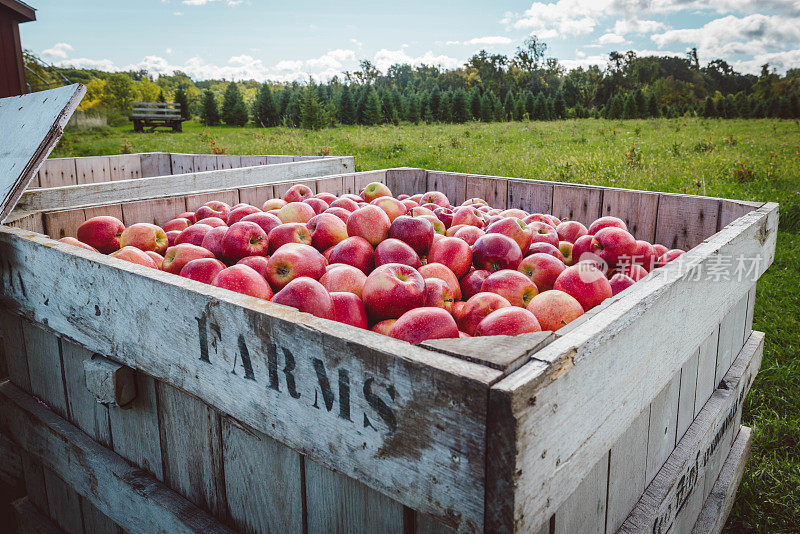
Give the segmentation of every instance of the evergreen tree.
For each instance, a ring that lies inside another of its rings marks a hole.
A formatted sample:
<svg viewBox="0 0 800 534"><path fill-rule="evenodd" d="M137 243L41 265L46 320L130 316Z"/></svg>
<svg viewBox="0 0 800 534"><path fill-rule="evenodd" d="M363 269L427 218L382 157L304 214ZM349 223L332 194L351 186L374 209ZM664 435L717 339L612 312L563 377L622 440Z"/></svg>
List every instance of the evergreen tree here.
<svg viewBox="0 0 800 534"><path fill-rule="evenodd" d="M408 103L407 120L414 124L418 124L420 119L420 115L419 100L416 94L411 94L408 98Z"/></svg>
<svg viewBox="0 0 800 534"><path fill-rule="evenodd" d="M540 91L535 98L531 107L532 107L531 115L530 116L531 120L546 120L547 114L547 108L543 94ZM529 107L528 104L529 99L526 99L526 108Z"/></svg>
<svg viewBox="0 0 800 534"><path fill-rule="evenodd" d="M481 95L479 89L475 86L470 92L468 96L469 106L471 117L474 120L481 120Z"/></svg>
<svg viewBox="0 0 800 534"><path fill-rule="evenodd" d="M780 98L773 96L767 100L767 112L766 116L771 118L775 118L780 117Z"/></svg>
<svg viewBox="0 0 800 534"><path fill-rule="evenodd" d="M800 118L800 99L798 99L798 95L794 94L789 98L789 105L788 103L790 118Z"/></svg>
<svg viewBox="0 0 800 534"><path fill-rule="evenodd" d="M201 123L207 126L215 126L220 124L220 115L215 96L210 89L206 89L203 98L201 114Z"/></svg>
<svg viewBox="0 0 800 534"><path fill-rule="evenodd" d="M638 117L638 110L635 98L631 93L625 99L623 107L622 117L625 119L632 119Z"/></svg>
<svg viewBox="0 0 800 534"><path fill-rule="evenodd" d="M382 122L386 123L397 124L399 121L398 111L395 107L394 101L390 92L386 91L383 91L379 94L381 102L381 112L383 120Z"/></svg>
<svg viewBox="0 0 800 534"><path fill-rule="evenodd" d="M263 83L258 89L253 110L253 119L256 124L265 127L276 126L279 122L279 116L278 109L269 86L267 83Z"/></svg>
<svg viewBox="0 0 800 534"><path fill-rule="evenodd" d="M382 120L382 115L381 102L377 92L376 92L374 88L370 87L366 96L364 110L364 124L371 125L378 125Z"/></svg>
<svg viewBox="0 0 800 534"><path fill-rule="evenodd" d="M524 98L520 97L515 99L514 103L513 112L513 118L515 121L519 121L523 120L523 118L526 112L525 107L525 103Z"/></svg>
<svg viewBox="0 0 800 534"><path fill-rule="evenodd" d="M558 119L562 119L566 117L566 111L567 107L563 92L560 89L556 94L553 102L554 106L554 118Z"/></svg>
<svg viewBox="0 0 800 534"><path fill-rule="evenodd" d="M469 108L467 95L463 89L458 89L453 93L452 102L452 121L458 123L463 123L470 119L471 112Z"/></svg>
<svg viewBox="0 0 800 534"><path fill-rule="evenodd" d="M357 120L356 108L353 99L349 85L344 85L341 93L338 110L338 119L341 124L350 125L355 124Z"/></svg>
<svg viewBox="0 0 800 534"><path fill-rule="evenodd" d="M545 97L545 120L553 120L555 117L555 110L554 99L550 97Z"/></svg>
<svg viewBox="0 0 800 534"><path fill-rule="evenodd" d="M633 95L635 105L636 113L635 118L641 118L646 116L648 111L647 107L647 103L645 99L644 95L641 89L637 89Z"/></svg>
<svg viewBox="0 0 800 534"><path fill-rule="evenodd" d="M326 124L326 119L322 104L320 103L318 93L313 84L305 87L300 96L300 127L306 129L317 130L323 128Z"/></svg>
<svg viewBox="0 0 800 534"><path fill-rule="evenodd" d="M492 103L487 93L482 96L480 103L480 120L483 122L491 122L493 119L493 114Z"/></svg>
<svg viewBox="0 0 800 534"><path fill-rule="evenodd" d="M704 118L711 118L715 116L716 112L713 100L710 96L705 99L702 109L701 114Z"/></svg>
<svg viewBox="0 0 800 534"><path fill-rule="evenodd" d="M191 118L189 106L188 96L185 89L185 86L181 83L176 90L174 97L175 103L179 104L181 117L184 120L188 120Z"/></svg>
<svg viewBox="0 0 800 534"><path fill-rule="evenodd" d="M433 121L438 120L440 115L441 97L441 92L438 86L439 85L435 85L431 91L429 95L427 103L427 107L431 117Z"/></svg>
<svg viewBox="0 0 800 534"><path fill-rule="evenodd" d="M536 100L531 92L527 91L526 90L524 103L525 107L525 111L528 115L528 120L536 120L536 106L535 104ZM540 98L542 93L539 93L536 98Z"/></svg>
<svg viewBox="0 0 800 534"><path fill-rule="evenodd" d="M301 109L300 104L300 96L298 91L290 89L286 89L289 95L286 110L284 117L284 121L287 126L293 126L291 127L299 126L300 122L300 113Z"/></svg>
<svg viewBox="0 0 800 534"><path fill-rule="evenodd" d="M221 117L225 124L238 126L242 126L246 124L248 120L247 110L245 106L243 98L235 82L231 82L225 90L221 112Z"/></svg>
<svg viewBox="0 0 800 534"><path fill-rule="evenodd" d="M647 99L647 116L657 118L660 116L660 112L657 99L655 95L651 93Z"/></svg>
<svg viewBox="0 0 800 534"><path fill-rule="evenodd" d="M505 109L499 97L493 92L489 92L490 97L490 101L492 105L493 113L493 120L499 122L506 121L506 114Z"/></svg>
<svg viewBox="0 0 800 534"><path fill-rule="evenodd" d="M514 120L514 99L511 91L508 91L503 102L503 106L504 118L507 120Z"/></svg>
<svg viewBox="0 0 800 534"><path fill-rule="evenodd" d="M452 99L453 95L451 90L442 92L442 98L441 96L440 110L438 120L442 122L453 122L452 113Z"/></svg>
<svg viewBox="0 0 800 534"><path fill-rule="evenodd" d="M734 103L736 110L735 112L738 117L745 118L750 118L750 111L749 100L747 96L742 92L740 92L736 95Z"/></svg>

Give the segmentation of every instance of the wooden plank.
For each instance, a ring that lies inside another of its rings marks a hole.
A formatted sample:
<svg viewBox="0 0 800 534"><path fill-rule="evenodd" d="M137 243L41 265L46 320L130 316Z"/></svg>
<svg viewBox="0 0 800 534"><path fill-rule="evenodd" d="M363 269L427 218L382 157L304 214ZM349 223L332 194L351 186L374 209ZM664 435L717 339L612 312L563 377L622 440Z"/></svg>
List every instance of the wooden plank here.
<svg viewBox="0 0 800 534"><path fill-rule="evenodd" d="M0 133L0 145L3 151L3 156L0 160L0 224L4 221L11 212L25 189L37 177L37 172L60 138L64 127L85 93L86 88L79 83L55 89L0 99L0 124L4 125Z"/></svg>
<svg viewBox="0 0 800 534"><path fill-rule="evenodd" d="M240 155L241 161L241 167L255 166L264 165L268 164L268 157L265 155Z"/></svg>
<svg viewBox="0 0 800 534"><path fill-rule="evenodd" d="M493 208L505 209L508 195L508 181L504 178L485 176L467 175L466 182L466 198L482 198Z"/></svg>
<svg viewBox="0 0 800 534"><path fill-rule="evenodd" d="M110 156L110 169L109 174L111 180L125 180L138 179L142 177L140 156L136 154L129 154L127 155L120 155Z"/></svg>
<svg viewBox="0 0 800 534"><path fill-rule="evenodd" d="M4 223L6 225L36 232L43 233L43 222L42 213L38 212L30 212L14 211L9 216Z"/></svg>
<svg viewBox="0 0 800 534"><path fill-rule="evenodd" d="M60 340L52 333L45 330L26 320L22 320L21 328L24 340L30 377L31 393L45 402L50 408L63 417L66 417L67 411L66 394L62 374L62 367L59 346Z"/></svg>
<svg viewBox="0 0 800 534"><path fill-rule="evenodd" d="M355 174L349 174L347 175L342 175L343 183L344 193L356 194L358 193L355 188Z"/></svg>
<svg viewBox="0 0 800 534"><path fill-rule="evenodd" d="M81 499L81 510L83 519L84 533L89 534L123 534L122 529L118 526L107 516L98 509L87 499Z"/></svg>
<svg viewBox="0 0 800 534"><path fill-rule="evenodd" d="M603 189L583 186L575 186L563 184L555 184L553 192L553 215L563 220L575 220L587 226L601 215Z"/></svg>
<svg viewBox="0 0 800 534"><path fill-rule="evenodd" d="M85 434L9 382L3 382L0 387L0 427L8 431L18 446L26 450L118 524L128 531L151 532L232 532L209 515L109 450L98 444Z"/></svg>
<svg viewBox="0 0 800 534"><path fill-rule="evenodd" d="M122 204L122 221L127 226L140 222L145 222L155 224L160 226L183 212L187 211L186 206L186 197L179 196L160 199L156 199Z"/></svg>
<svg viewBox="0 0 800 534"><path fill-rule="evenodd" d="M269 199L274 197L274 187L271 185L266 185L264 186L257 186L253 187L239 188L239 201L261 208L264 202Z"/></svg>
<svg viewBox="0 0 800 534"><path fill-rule="evenodd" d="M131 368L96 354L82 360L84 379L84 388L89 392L96 402L105 406L114 405L123 407L130 403L136 396L135 373Z"/></svg>
<svg viewBox="0 0 800 534"><path fill-rule="evenodd" d="M412 195L427 192L427 173L424 169L406 168L399 168L397 169L390 169L386 171L386 184L392 192L395 197L400 194L405 194Z"/></svg>
<svg viewBox="0 0 800 534"><path fill-rule="evenodd" d="M717 385L716 378L716 363L718 347L719 329L717 325L707 336L702 338L703 340L699 348L698 359L698 369L694 410L694 415L696 416L711 396Z"/></svg>
<svg viewBox="0 0 800 534"><path fill-rule="evenodd" d="M22 454L23 471L26 493L33 503L41 510L45 512L49 510L49 505L47 497L47 491L45 486L44 469L41 464L33 460L29 454Z"/></svg>
<svg viewBox="0 0 800 534"><path fill-rule="evenodd" d="M110 161L108 156L97 156L93 157L84 157L74 158L76 170L76 184L81 184L103 182L110 180ZM62 184L66 186L71 184Z"/></svg>
<svg viewBox="0 0 800 534"><path fill-rule="evenodd" d="M356 481L328 469L306 458L305 465L306 494L308 533L350 532L355 533L366 533L375 532L399 534L403 532L403 509L402 505Z"/></svg>
<svg viewBox="0 0 800 534"><path fill-rule="evenodd" d="M22 389L29 392L31 391L29 370L26 354L25 343L22 331L22 319L15 314L0 308L0 332L3 334L0 340L3 344L3 351L5 355L9 379Z"/></svg>
<svg viewBox="0 0 800 534"><path fill-rule="evenodd" d="M748 338L753 329L754 311L756 295L756 291L757 289L756 284L754 284L748 293L748 299L745 323L744 339Z"/></svg>
<svg viewBox="0 0 800 534"><path fill-rule="evenodd" d="M604 534L605 530L606 512L609 466L609 457L606 455L600 459L574 492L559 508L555 515L553 534L570 534L574 533L597 534Z"/></svg>
<svg viewBox="0 0 800 534"><path fill-rule="evenodd" d="M615 532L624 521L641 496L646 486L647 447L650 413L649 405L633 422L612 447L609 454L607 519L605 532L611 534Z"/></svg>
<svg viewBox="0 0 800 534"><path fill-rule="evenodd" d="M445 194L448 198L453 206L459 206L467 199L466 192L466 187L467 175L463 174L435 171L428 171L427 191L439 191Z"/></svg>
<svg viewBox="0 0 800 534"><path fill-rule="evenodd" d="M39 169L39 178L40 186L45 188L77 185L77 175L75 158L55 158L46 160Z"/></svg>
<svg viewBox="0 0 800 534"><path fill-rule="evenodd" d="M56 239L67 236L75 236L78 228L86 219L84 210L80 208L72 208L74 209L47 212L43 214L44 228L44 233Z"/></svg>
<svg viewBox="0 0 800 534"><path fill-rule="evenodd" d="M228 416L222 419L222 446L226 495L230 518L237 530L244 532L282 532L303 533L303 462L299 454L262 433L239 423Z"/></svg>
<svg viewBox="0 0 800 534"><path fill-rule="evenodd" d="M720 200L714 198L667 194L661 193L659 197L655 242L670 248L688 250L694 247L717 232L720 206Z"/></svg>
<svg viewBox="0 0 800 534"><path fill-rule="evenodd" d="M317 180L311 179L306 180L284 180L277 182L273 185L274 195L277 198L283 198L288 190L295 185L300 184L308 186L315 195Z"/></svg>
<svg viewBox="0 0 800 534"><path fill-rule="evenodd" d="M415 511L414 518L414 527L413 534L456 534L455 530L437 521L431 517L424 514L416 513Z"/></svg>
<svg viewBox="0 0 800 534"><path fill-rule="evenodd" d="M286 163L290 163L295 161L294 157L290 155L267 155L267 164L271 165L276 164Z"/></svg>
<svg viewBox="0 0 800 534"><path fill-rule="evenodd" d="M366 331L350 328L288 308L59 243L44 237L0 226L0 254L10 259L0 265L0 280L14 280L2 287L8 303L94 352L113 355L117 361L176 386L322 464L358 480L416 510L435 516L449 525L474 529L483 524L487 387L501 376L501 372ZM164 343L162 332L149 328L150 322L170 324L170 343ZM140 295L122 307L117 304L118 294ZM244 331L258 331L261 335L244 337ZM136 318L147 316L147 324Z"/></svg>
<svg viewBox="0 0 800 534"><path fill-rule="evenodd" d="M355 175L355 181L354 186L357 193L364 189L369 183L376 182L385 183L386 175L386 170L375 170L373 171L368 171L357 173Z"/></svg>
<svg viewBox="0 0 800 534"><path fill-rule="evenodd" d="M219 169L218 164L218 156L212 155L203 154L193 155L193 172L203 172L215 170Z"/></svg>
<svg viewBox="0 0 800 534"><path fill-rule="evenodd" d="M522 180L508 179L508 198L506 204L507 208L514 208L521 209L530 213L543 213L548 214L552 213L553 204L553 185L541 182L530 180Z"/></svg>
<svg viewBox="0 0 800 534"><path fill-rule="evenodd" d="M534 360L492 386L488 438L487 524L496 529L537 529L571 493L601 457L698 349L692 340L702 340L720 320L719 311L733 307L749 289L753 281L733 278L710 284L700 274L719 256L761 258L754 277L758 277L773 259L777 232L777 206L769 204L733 223L686 255L682 264L671 264L650 274L645 280L602 304L602 310L537 352ZM675 318L666 323L664 317Z"/></svg>
<svg viewBox="0 0 800 534"><path fill-rule="evenodd" d="M747 309L749 301L749 292L743 295L738 301L725 315L720 324L719 331L719 337L716 364L715 381L719 381L726 374L728 369L744 343L744 337Z"/></svg>
<svg viewBox="0 0 800 534"><path fill-rule="evenodd" d="M181 175L195 172L194 161L194 156L190 154L186 154L170 153L170 164L172 175Z"/></svg>
<svg viewBox="0 0 800 534"><path fill-rule="evenodd" d="M85 218L88 219L98 216L113 216L120 220L124 218L121 204L110 204L101 206L85 208L84 211Z"/></svg>
<svg viewBox="0 0 800 534"><path fill-rule="evenodd" d="M651 242L655 239L657 214L658 210L659 195L655 193L640 191L606 188L603 192L603 200L602 215L609 215L618 217L625 221L629 231L639 240Z"/></svg>
<svg viewBox="0 0 800 534"><path fill-rule="evenodd" d="M721 199L721 204L719 226L720 229L742 216L743 216L752 211L761 207L764 204L760 202L751 202L725 199Z"/></svg>
<svg viewBox="0 0 800 534"><path fill-rule="evenodd" d="M165 483L201 508L210 511L215 517L224 518L226 514L225 484L223 476L220 416L216 411L203 402L165 383L157 381L156 388L161 446L164 470Z"/></svg>
<svg viewBox="0 0 800 534"><path fill-rule="evenodd" d="M277 181L296 180L311 177L338 174L352 167L354 160L350 157L294 163L212 171L201 173L145 178L59 188L33 190L25 193L18 204L18 210L35 211L144 200L152 198L161 198L189 193L209 192L233 188L269 184Z"/></svg>
<svg viewBox="0 0 800 534"><path fill-rule="evenodd" d="M49 507L49 515L57 525L69 534L81 534L83 531L83 522L80 499L79 495L65 482L57 475L46 467L43 471Z"/></svg>
<svg viewBox="0 0 800 534"><path fill-rule="evenodd" d="M109 421L108 407L97 402L96 397L86 388L84 376L84 363L92 359L91 352L65 339L62 343L62 353L69 419L73 423L96 441L108 447L111 447L111 435Z"/></svg>
<svg viewBox="0 0 800 534"><path fill-rule="evenodd" d="M324 177L317 180L315 189L317 193L327 192L339 196L347 192L344 185L344 176L332 176L330 177Z"/></svg>
<svg viewBox="0 0 800 534"><path fill-rule="evenodd" d="M212 192L214 193L208 193L189 195L185 197L187 211L195 211L200 207L206 203L213 200L225 202L231 206L238 204L240 202L239 191L237 188L232 190Z"/></svg>
<svg viewBox="0 0 800 534"><path fill-rule="evenodd" d="M680 377L680 390L679 397L676 440L680 440L688 427L694 419L695 411L694 413L697 387L699 356L699 350L684 363L681 370Z"/></svg>
<svg viewBox="0 0 800 534"><path fill-rule="evenodd" d="M647 447L647 457L646 484L650 483L675 447L676 441L680 384L680 373L677 373L654 399L650 406L650 417Z"/></svg>
<svg viewBox="0 0 800 534"><path fill-rule="evenodd" d="M733 438L739 427L735 422L737 414L741 414L742 404L760 366L763 350L763 333L754 332L724 379L725 387L716 389L712 397L689 428L619 531L621 533L650 531L655 532L667 532L677 524L692 525L701 507L695 505L699 493L701 502L710 491L722 465L731 449ZM703 493L707 484L710 490Z"/></svg>
<svg viewBox="0 0 800 534"><path fill-rule="evenodd" d="M547 331L511 336L490 336L469 338L465 340L459 339L437 339L424 341L421 346L447 354L454 357L481 364L502 371L505 375L513 372L526 363L539 349L552 341L555 337L552 332Z"/></svg>
<svg viewBox="0 0 800 534"><path fill-rule="evenodd" d="M216 155L216 169L225 169L238 168L242 167L242 157L238 155Z"/></svg>
<svg viewBox="0 0 800 534"><path fill-rule="evenodd" d="M14 512L17 530L18 534L60 534L64 532L47 517L42 514L27 496L16 500L11 503Z"/></svg>
<svg viewBox="0 0 800 534"><path fill-rule="evenodd" d="M141 174L143 178L161 176L173 175L171 165L171 157L169 153L163 152L155 152L153 153L144 153L140 154L140 160Z"/></svg>
<svg viewBox="0 0 800 534"><path fill-rule="evenodd" d="M747 460L749 456L752 443L752 429L745 427L741 427L711 493L705 502L697 520L692 530L692 534L719 534L723 529L734 503L737 489L743 476Z"/></svg>

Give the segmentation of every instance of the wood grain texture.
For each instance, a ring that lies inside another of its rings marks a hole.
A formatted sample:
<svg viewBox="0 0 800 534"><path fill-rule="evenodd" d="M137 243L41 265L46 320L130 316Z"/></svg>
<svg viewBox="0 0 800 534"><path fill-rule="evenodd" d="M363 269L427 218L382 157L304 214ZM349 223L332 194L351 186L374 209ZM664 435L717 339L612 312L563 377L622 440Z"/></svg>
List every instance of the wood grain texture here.
<svg viewBox="0 0 800 534"><path fill-rule="evenodd" d="M109 176L111 180L129 180L142 178L141 165L141 161L138 154L129 154L127 155L116 155L110 157L110 165Z"/></svg>
<svg viewBox="0 0 800 534"><path fill-rule="evenodd" d="M274 194L276 198L283 198L288 190L295 185L301 184L309 187L314 195L316 192L316 180L309 179L307 180L285 180L277 182L273 185L274 189Z"/></svg>
<svg viewBox="0 0 800 534"><path fill-rule="evenodd" d="M605 530L607 496L608 486L609 462L608 455L599 460L573 493L559 508L555 514L553 534L570 534L574 533L597 534L604 534Z"/></svg>
<svg viewBox="0 0 800 534"><path fill-rule="evenodd" d="M696 397L699 357L699 348L698 351L685 362L681 370L680 377L680 390L679 397L676 440L680 440L688 427L693 420L695 414L694 410Z"/></svg>
<svg viewBox="0 0 800 534"><path fill-rule="evenodd" d="M400 504L356 481L328 469L310 460L305 461L306 498L309 533L369 533L376 532L401 534L403 530L403 508Z"/></svg>
<svg viewBox="0 0 800 534"><path fill-rule="evenodd" d="M172 171L170 154L165 152L156 152L152 153L143 153L139 155L140 159L141 175L143 178L159 176L165 176L173 174Z"/></svg>
<svg viewBox="0 0 800 534"><path fill-rule="evenodd" d="M760 208L764 204L761 202L751 202L734 200L722 199L721 202L720 219L719 224L720 228L723 228L738 218L747 214L756 209Z"/></svg>
<svg viewBox="0 0 800 534"><path fill-rule="evenodd" d="M647 457L646 484L650 483L675 447L676 441L680 384L680 372L678 372L654 399L650 406L650 417L647 446Z"/></svg>
<svg viewBox="0 0 800 534"><path fill-rule="evenodd" d="M239 192L238 188L233 190L221 191L200 194L188 195L185 197L186 201L186 207L188 211L195 211L200 207L211 200L226 202L230 207L240 202Z"/></svg>
<svg viewBox="0 0 800 534"><path fill-rule="evenodd" d="M41 464L33 459L31 455L27 454L21 454L25 488L25 490L28 496L37 507L44 512L49 512L49 506L44 476L44 469Z"/></svg>
<svg viewBox="0 0 800 534"><path fill-rule="evenodd" d="M45 160L40 168L39 173L39 178L40 186L44 188L58 187L76 185L77 181L77 174L75 160L72 158L56 158Z"/></svg>
<svg viewBox="0 0 800 534"><path fill-rule="evenodd" d="M11 505L14 511L14 516L18 534L61 534L65 531L61 529L47 517L41 513L28 496L12 501Z"/></svg>
<svg viewBox="0 0 800 534"><path fill-rule="evenodd" d="M108 407L97 402L96 398L86 387L84 376L84 364L92 358L91 352L67 340L62 340L62 353L69 419L73 423L96 441L108 447L111 447L111 435L109 421Z"/></svg>
<svg viewBox="0 0 800 534"><path fill-rule="evenodd" d="M94 504L97 508L126 530L133 532L205 532L226 533L232 531L216 521L212 517L129 463L119 456L95 442L83 432L37 402L35 398L21 391L8 381L0 384L0 427L12 435L16 444L28 451L68 485Z"/></svg>
<svg viewBox="0 0 800 534"><path fill-rule="evenodd" d="M327 192L339 196L347 192L345 188L343 176L332 176L330 177L324 177L314 181L316 182L315 189L317 193Z"/></svg>
<svg viewBox="0 0 800 534"><path fill-rule="evenodd" d="M62 373L62 368L59 344L59 339L51 333L26 320L22 320L21 328L25 345L32 394L43 400L50 408L63 417L66 417L67 411L66 395Z"/></svg>
<svg viewBox="0 0 800 534"><path fill-rule="evenodd" d="M466 198L482 198L493 208L505 209L508 196L508 180L504 178L487 176L467 175L466 182Z"/></svg>
<svg viewBox="0 0 800 534"><path fill-rule="evenodd" d="M647 448L650 414L649 405L632 423L611 448L609 457L607 518L605 533L614 534L633 508L643 493L646 486Z"/></svg>
<svg viewBox="0 0 800 534"><path fill-rule="evenodd" d="M121 204L110 204L106 205L93 207L88 207L84 209L84 215L87 220L93 217L100 216L113 216L120 220L124 218Z"/></svg>
<svg viewBox="0 0 800 534"><path fill-rule="evenodd" d="M715 380L719 333L719 328L717 325L709 334L703 337L699 348L698 357L698 369L695 398L694 415L696 416L711 396L718 384Z"/></svg>
<svg viewBox="0 0 800 534"><path fill-rule="evenodd" d="M650 531L657 532L666 532L676 525L692 525L700 511L700 505L709 493L732 446L734 437L739 428L735 416L741 413L742 404L760 366L763 350L763 334L754 331L724 379L725 387L716 389L710 400L698 415L620 529L621 533Z"/></svg>
<svg viewBox="0 0 800 534"><path fill-rule="evenodd" d="M110 160L108 156L96 156L94 157L88 157L74 158L76 170L76 180L73 184L82 184L102 182L110 180ZM73 185L71 184L62 184L65 185Z"/></svg>
<svg viewBox="0 0 800 534"><path fill-rule="evenodd" d="M555 184L553 191L552 215L564 220L575 220L587 226L601 215L603 189L591 187Z"/></svg>
<svg viewBox="0 0 800 534"><path fill-rule="evenodd" d="M3 291L16 308L93 351L113 355L118 361L177 387L317 461L394 498L409 507L435 516L454 527L475 528L483 524L486 399L489 385L499 378L500 372L382 336L318 318L288 308L58 243L43 237L0 226L0 253L10 260L0 265L0 280L15 282L3 284ZM149 321L166 321L171 325L172 343L164 344L163 337L136 318L147 316ZM120 307L115 295L132 293L142 296ZM240 333L255 330L262 335L245 337Z"/></svg>
<svg viewBox="0 0 800 534"><path fill-rule="evenodd" d="M218 165L218 156L203 154L198 154L192 156L193 162L193 172L204 172L221 169Z"/></svg>
<svg viewBox="0 0 800 534"><path fill-rule="evenodd" d="M185 197L180 196L161 199L155 199L144 201L126 203L121 206L123 223L127 226L135 223L142 222L161 225L187 210Z"/></svg>
<svg viewBox="0 0 800 534"><path fill-rule="evenodd" d="M268 156L264 155L240 155L241 163L241 167L255 166L264 165L268 164Z"/></svg>
<svg viewBox="0 0 800 534"><path fill-rule="evenodd" d="M354 186L357 194L359 192L370 183L375 182L385 183L386 177L386 169L380 169L382 170L367 171L356 173L354 177L355 181Z"/></svg>
<svg viewBox="0 0 800 534"><path fill-rule="evenodd" d="M210 511L215 517L224 518L227 512L222 464L221 424L219 414L205 403L165 383L157 381L156 386L162 459L164 468L164 480L166 484L201 508Z"/></svg>
<svg viewBox="0 0 800 534"><path fill-rule="evenodd" d="M97 402L106 406L111 405L126 406L136 397L135 373L131 368L95 354L83 360L84 386Z"/></svg>
<svg viewBox="0 0 800 534"><path fill-rule="evenodd" d="M48 514L53 521L68 534L79 534L83 533L83 521L81 508L80 497L72 488L57 475L46 467L43 471L48 502L49 507Z"/></svg>
<svg viewBox="0 0 800 534"><path fill-rule="evenodd" d="M5 355L8 374L8 378L19 387L24 390L29 392L31 391L29 370L26 354L25 343L22 331L22 319L15 314L0 308L0 331L2 334L0 340L3 344L3 351Z"/></svg>
<svg viewBox="0 0 800 534"><path fill-rule="evenodd" d="M238 168L242 167L242 156L238 155L216 155L216 169L223 169Z"/></svg>
<svg viewBox="0 0 800 534"><path fill-rule="evenodd" d="M414 513L414 527L413 534L455 534L456 530L437 521L433 518L424 514Z"/></svg>
<svg viewBox="0 0 800 534"><path fill-rule="evenodd" d="M445 194L453 206L460 206L467 198L466 189L467 175L463 174L435 171L428 171L427 187L428 191L439 191Z"/></svg>
<svg viewBox="0 0 800 534"><path fill-rule="evenodd" d="M236 529L243 532L268 532L303 533L303 481L301 455L260 432L239 423L229 417L224 417L222 423L222 444L225 484L229 516Z"/></svg>
<svg viewBox="0 0 800 534"><path fill-rule="evenodd" d="M194 156L190 154L186 154L170 153L170 162L171 170L173 175L181 175L195 172L194 161Z"/></svg>
<svg viewBox="0 0 800 534"><path fill-rule="evenodd" d="M75 236L78 228L86 219L84 210L79 207L74 209L47 212L43 214L44 229L44 233L56 239L67 236Z"/></svg>
<svg viewBox="0 0 800 534"><path fill-rule="evenodd" d="M744 343L744 336L747 313L747 308L749 301L749 294L745 293L739 300L725 315L720 324L719 331L718 352L717 350L715 381L718 381L727 373L728 369Z"/></svg>
<svg viewBox="0 0 800 534"><path fill-rule="evenodd" d="M748 294L748 300L745 324L744 339L748 338L753 329L754 312L756 295L757 288L755 283Z"/></svg>
<svg viewBox="0 0 800 534"><path fill-rule="evenodd" d="M424 169L410 168L399 168L397 169L390 169L386 171L386 184L392 192L395 197L400 194L405 194L412 195L420 193L425 193L427 190L427 173Z"/></svg>
<svg viewBox="0 0 800 534"><path fill-rule="evenodd" d="M274 197L274 187L271 185L266 185L264 186L258 186L242 188L239 188L239 201L261 208L265 201Z"/></svg>
<svg viewBox="0 0 800 534"><path fill-rule="evenodd" d="M506 205L507 208L515 208L524 210L530 213L543 213L547 214L552 213L553 199L553 185L538 181L508 179L508 197Z"/></svg>
<svg viewBox="0 0 800 534"><path fill-rule="evenodd" d="M663 193L659 195L657 223L655 237L655 242L670 248L688 250L694 247L717 232L719 218L720 200L714 198L667 194Z"/></svg>
<svg viewBox="0 0 800 534"><path fill-rule="evenodd" d="M459 339L437 339L424 341L421 346L447 354L451 356L487 366L507 374L511 373L528 361L539 349L552 341L555 337L552 332L547 331L511 336L491 336L470 338L465 340Z"/></svg>
<svg viewBox="0 0 800 534"><path fill-rule="evenodd" d="M602 216L612 215L618 217L625 221L629 231L639 240L645 240L652 243L655 238L659 196L657 193L608 188L603 190L603 199Z"/></svg>
<svg viewBox="0 0 800 534"><path fill-rule="evenodd" d="M537 529L572 492L601 457L697 350L697 344L721 320L720 311L733 307L750 288L752 281L732 279L711 284L696 275L719 255L761 256L761 267L768 267L774 256L777 221L776 205L770 203L738 220L687 254L683 264L657 270L629 291L607 300L599 312L537 352L536 359L491 387L490 409L495 416L489 421L488 442L487 525L499 529ZM667 316L678 318L668 324L662 319ZM676 328L683 334L674 336Z"/></svg>

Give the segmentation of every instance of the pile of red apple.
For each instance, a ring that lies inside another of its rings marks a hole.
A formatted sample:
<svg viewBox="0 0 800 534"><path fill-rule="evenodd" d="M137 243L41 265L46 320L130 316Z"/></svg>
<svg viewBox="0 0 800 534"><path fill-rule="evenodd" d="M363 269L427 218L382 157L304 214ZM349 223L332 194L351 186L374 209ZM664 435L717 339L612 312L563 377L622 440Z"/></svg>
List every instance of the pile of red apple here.
<svg viewBox="0 0 800 534"><path fill-rule="evenodd" d="M427 339L516 334L558 329L647 275L649 271L671 261L684 252L633 238L622 219L611 216L601 217L588 226L541 213L530 214L520 209L494 209L481 199L473 198L454 208L442 192L393 196L386 184L371 183L359 194L313 193L309 186L293 185L282 198L269 199L260 207L211 201L193 212L182 213L161 226L138 222L126 228L120 220L109 216L92 217L79 227L76 238L64 237L63 241L121 259L255 297L293 307L316 316L371 330L415 344Z"/></svg>

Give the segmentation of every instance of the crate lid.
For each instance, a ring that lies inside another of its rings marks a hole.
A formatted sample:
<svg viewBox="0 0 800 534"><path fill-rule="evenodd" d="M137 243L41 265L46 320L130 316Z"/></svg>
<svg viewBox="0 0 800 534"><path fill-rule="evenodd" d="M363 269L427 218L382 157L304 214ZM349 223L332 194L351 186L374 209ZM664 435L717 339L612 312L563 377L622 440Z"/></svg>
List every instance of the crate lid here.
<svg viewBox="0 0 800 534"><path fill-rule="evenodd" d="M25 189L31 181L62 135L64 127L86 92L86 88L79 83L55 89L0 99L0 224L4 221L13 209Z"/></svg>

